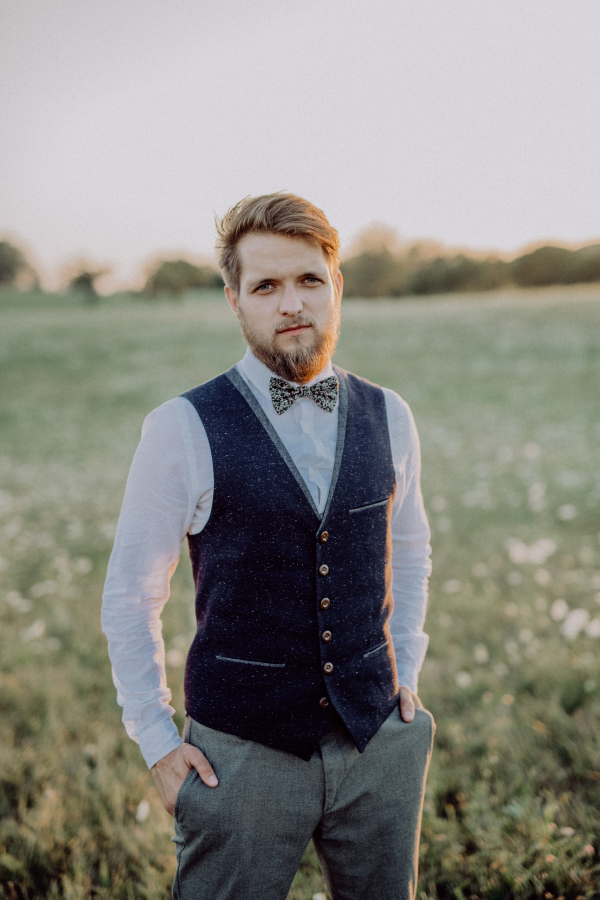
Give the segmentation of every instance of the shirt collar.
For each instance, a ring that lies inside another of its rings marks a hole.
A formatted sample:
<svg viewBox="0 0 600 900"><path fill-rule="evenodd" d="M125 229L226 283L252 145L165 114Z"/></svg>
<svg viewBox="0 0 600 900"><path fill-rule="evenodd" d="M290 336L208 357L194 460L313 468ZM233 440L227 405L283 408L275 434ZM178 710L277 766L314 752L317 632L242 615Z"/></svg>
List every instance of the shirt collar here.
<svg viewBox="0 0 600 900"><path fill-rule="evenodd" d="M269 387L270 377L280 377L274 373L253 354L249 347L244 356L237 366L246 380L250 382L263 394L270 399ZM310 386L327 377L334 374L331 359L320 373L313 379L308 382L306 386Z"/></svg>

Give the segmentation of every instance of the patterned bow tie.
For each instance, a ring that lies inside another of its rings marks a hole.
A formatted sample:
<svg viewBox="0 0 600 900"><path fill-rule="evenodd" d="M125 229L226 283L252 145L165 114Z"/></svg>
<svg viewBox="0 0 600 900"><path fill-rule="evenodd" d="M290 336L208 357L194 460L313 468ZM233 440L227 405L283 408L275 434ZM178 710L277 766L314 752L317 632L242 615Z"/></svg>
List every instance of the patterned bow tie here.
<svg viewBox="0 0 600 900"><path fill-rule="evenodd" d="M282 414L299 398L307 397L311 399L322 409L329 412L333 412L336 403L338 392L338 381L337 376L333 375L309 387L303 386L296 386L276 377L270 377L269 390L274 408L278 416Z"/></svg>

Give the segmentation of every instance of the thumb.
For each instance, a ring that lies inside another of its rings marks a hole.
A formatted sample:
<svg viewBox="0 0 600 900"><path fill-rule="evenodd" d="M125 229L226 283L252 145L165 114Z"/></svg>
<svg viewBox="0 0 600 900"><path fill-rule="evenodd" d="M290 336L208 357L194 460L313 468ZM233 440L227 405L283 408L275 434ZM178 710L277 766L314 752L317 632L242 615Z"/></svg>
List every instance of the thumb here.
<svg viewBox="0 0 600 900"><path fill-rule="evenodd" d="M400 695L399 699L400 711L402 719L406 722L410 722L414 719L415 711L415 705L412 692L408 687L402 686L399 690Z"/></svg>
<svg viewBox="0 0 600 900"><path fill-rule="evenodd" d="M209 787L216 787L218 784L218 779L210 763L201 751L193 746L189 745L186 749L185 760L187 764L190 768L195 768L202 781Z"/></svg>

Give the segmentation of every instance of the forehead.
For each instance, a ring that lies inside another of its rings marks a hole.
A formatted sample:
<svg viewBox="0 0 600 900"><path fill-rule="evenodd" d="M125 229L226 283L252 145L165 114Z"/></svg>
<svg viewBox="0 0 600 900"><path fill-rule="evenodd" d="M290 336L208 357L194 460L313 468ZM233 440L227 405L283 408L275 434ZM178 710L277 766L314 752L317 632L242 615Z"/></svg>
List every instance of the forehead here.
<svg viewBox="0 0 600 900"><path fill-rule="evenodd" d="M325 274L329 271L327 258L319 245L301 237L291 237L284 235L268 233L250 233L243 236L238 244L238 249L241 266L241 278L243 282L258 280L269 277L280 278L304 274L308 272L321 272Z"/></svg>

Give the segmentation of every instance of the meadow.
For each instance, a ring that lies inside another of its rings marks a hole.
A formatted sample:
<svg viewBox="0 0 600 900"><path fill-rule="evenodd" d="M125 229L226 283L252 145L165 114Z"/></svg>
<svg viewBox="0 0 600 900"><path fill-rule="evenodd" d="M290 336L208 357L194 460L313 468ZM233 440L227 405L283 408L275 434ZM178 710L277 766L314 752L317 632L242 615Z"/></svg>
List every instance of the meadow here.
<svg viewBox="0 0 600 900"><path fill-rule="evenodd" d="M419 899L600 898L600 390L600 286L586 286L397 301L347 301L344 307L342 338L335 359L340 365L397 390L412 405L422 441L424 496L431 523L434 564L426 629L431 643L420 681L420 696L437 721L437 733L423 816ZM70 298L0 296L0 898L64 900L167 900L175 867L172 820L164 810L138 749L122 728L100 623L101 590L127 474L144 416L156 405L234 364L244 350L234 317L214 294L170 304L118 298L86 308ZM190 567L185 548L163 618L169 680L181 725L183 664L194 626ZM326 889L310 845L287 900L309 900Z"/></svg>

